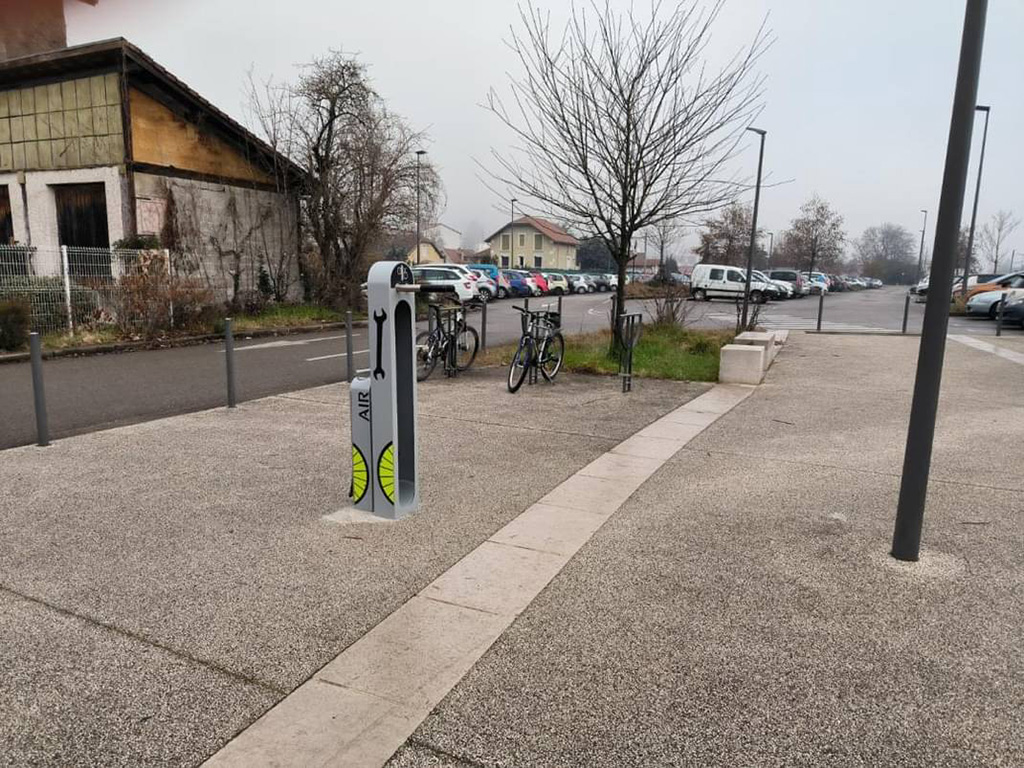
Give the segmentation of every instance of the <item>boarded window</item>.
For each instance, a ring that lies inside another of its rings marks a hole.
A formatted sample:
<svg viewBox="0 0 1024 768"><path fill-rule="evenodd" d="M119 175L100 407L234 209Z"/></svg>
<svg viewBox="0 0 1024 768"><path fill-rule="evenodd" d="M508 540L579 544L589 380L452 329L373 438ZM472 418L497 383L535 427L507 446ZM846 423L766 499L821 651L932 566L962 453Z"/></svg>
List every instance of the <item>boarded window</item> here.
<svg viewBox="0 0 1024 768"><path fill-rule="evenodd" d="M107 278L111 276L109 256L101 259L95 252L91 253L80 249L110 248L104 183L53 185L57 213L59 244L68 247L69 270L72 277L89 278Z"/></svg>
<svg viewBox="0 0 1024 768"><path fill-rule="evenodd" d="M13 222L8 185L0 185L0 246L12 245L14 236L13 229Z"/></svg>
<svg viewBox="0 0 1024 768"><path fill-rule="evenodd" d="M510 246L510 236L504 233L501 238L501 246L502 250L508 250Z"/></svg>
<svg viewBox="0 0 1024 768"><path fill-rule="evenodd" d="M538 251L543 250L543 236L539 234L535 234L534 247L537 252Z"/></svg>

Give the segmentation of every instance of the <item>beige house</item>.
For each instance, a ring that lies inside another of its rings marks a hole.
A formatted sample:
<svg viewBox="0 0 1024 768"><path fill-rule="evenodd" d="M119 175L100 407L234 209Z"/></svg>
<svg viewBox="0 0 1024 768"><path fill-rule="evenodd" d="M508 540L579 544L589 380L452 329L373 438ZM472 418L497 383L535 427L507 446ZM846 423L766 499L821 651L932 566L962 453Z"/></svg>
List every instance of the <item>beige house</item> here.
<svg viewBox="0 0 1024 768"><path fill-rule="evenodd" d="M524 216L499 230L487 239L494 262L504 268L576 270L577 266L576 254L578 245L577 239L561 228L549 221L538 217Z"/></svg>
<svg viewBox="0 0 1024 768"><path fill-rule="evenodd" d="M407 256L408 263L412 265L441 263L446 261L443 248L430 241L422 240L419 245L419 249L414 243L409 250Z"/></svg>

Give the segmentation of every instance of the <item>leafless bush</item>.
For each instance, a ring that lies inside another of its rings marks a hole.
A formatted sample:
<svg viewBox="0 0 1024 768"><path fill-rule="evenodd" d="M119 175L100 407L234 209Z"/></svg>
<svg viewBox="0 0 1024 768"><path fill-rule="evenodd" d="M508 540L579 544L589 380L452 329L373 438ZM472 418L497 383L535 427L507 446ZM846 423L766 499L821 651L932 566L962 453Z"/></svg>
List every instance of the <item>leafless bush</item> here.
<svg viewBox="0 0 1024 768"><path fill-rule="evenodd" d="M756 330L758 326L761 312L763 305L759 303L752 302L748 303L748 316L746 325L743 324L743 304L742 300L738 300L735 305L736 311L736 322L735 326L737 335L744 332Z"/></svg>
<svg viewBox="0 0 1024 768"><path fill-rule="evenodd" d="M657 294L643 302L643 307L653 325L661 325L685 326L693 305L688 301L689 293L686 287L677 283L664 283Z"/></svg>

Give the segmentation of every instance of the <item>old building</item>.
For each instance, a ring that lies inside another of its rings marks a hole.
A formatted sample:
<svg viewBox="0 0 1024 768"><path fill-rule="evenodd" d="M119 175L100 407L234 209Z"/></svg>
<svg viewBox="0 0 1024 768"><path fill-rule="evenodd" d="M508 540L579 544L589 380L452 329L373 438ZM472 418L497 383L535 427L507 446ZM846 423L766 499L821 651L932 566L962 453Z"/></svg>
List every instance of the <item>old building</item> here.
<svg viewBox="0 0 1024 768"><path fill-rule="evenodd" d="M259 268L295 270L299 240L298 193L302 171L124 39L115 39L0 61L0 242L29 246L43 255L67 245L76 254L87 248L103 248L138 235L156 235L216 289L225 292L254 285Z"/></svg>
<svg viewBox="0 0 1024 768"><path fill-rule="evenodd" d="M550 221L538 217L523 216L491 235L487 240L493 262L503 267L577 270L576 251L579 243L577 239Z"/></svg>

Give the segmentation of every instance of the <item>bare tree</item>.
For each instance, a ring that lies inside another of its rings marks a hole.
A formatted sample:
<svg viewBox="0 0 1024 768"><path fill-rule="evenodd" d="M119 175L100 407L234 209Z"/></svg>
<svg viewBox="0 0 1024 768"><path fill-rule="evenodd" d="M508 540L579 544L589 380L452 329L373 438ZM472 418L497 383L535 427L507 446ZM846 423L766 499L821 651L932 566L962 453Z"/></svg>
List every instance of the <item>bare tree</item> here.
<svg viewBox="0 0 1024 768"><path fill-rule="evenodd" d="M1008 238L1017 228L1020 224L1020 219L1015 216L1012 211L1001 210L991 216L991 221L983 226L980 232L979 243L983 256L993 263L993 272L999 273L999 263L1002 253L1002 246Z"/></svg>
<svg viewBox="0 0 1024 768"><path fill-rule="evenodd" d="M597 233L618 264L617 313L622 312L630 245L636 233L658 223L711 212L734 199L739 187L725 171L743 133L759 111L763 79L755 73L755 64L768 43L763 27L749 45L716 71L710 71L704 55L723 3L719 0L706 7L693 0L684 0L668 10L660 0L653 0L649 17L614 11L609 1L572 6L570 19L561 35L552 32L548 16L530 4L520 7L521 31L513 31L509 44L524 73L510 79L511 102L508 106L492 88L486 105L515 135L515 146L508 153L494 152L494 182L527 198L552 217L560 216L578 231Z"/></svg>
<svg viewBox="0 0 1024 768"><path fill-rule="evenodd" d="M669 274L676 270L668 270L669 261L675 264L674 260L667 258L667 252L672 244L683 235L682 227L676 222L671 220L665 220L652 227L654 244L659 254L659 260L658 279L662 281L667 280Z"/></svg>
<svg viewBox="0 0 1024 768"><path fill-rule="evenodd" d="M917 257L915 252L916 238L903 226L887 222L877 226L869 227L855 244L859 269L863 274L881 279L887 283L898 283L915 274Z"/></svg>
<svg viewBox="0 0 1024 768"><path fill-rule="evenodd" d="M776 249L778 256L773 259L781 264L788 261L794 266L798 267L804 263L808 263L808 271L813 272L816 266L822 269L835 269L842 263L846 236L843 226L843 217L837 212L823 199L816 195L800 208L801 215L792 221L790 229L783 234L780 244Z"/></svg>
<svg viewBox="0 0 1024 768"><path fill-rule="evenodd" d="M703 229L700 233L700 243L694 250L701 262L745 267L749 248L752 223L752 207L738 203L734 203L719 212L717 216L706 218L703 223ZM755 252L754 267L764 266L767 259L761 248L757 248ZM762 237L759 229L757 241Z"/></svg>

